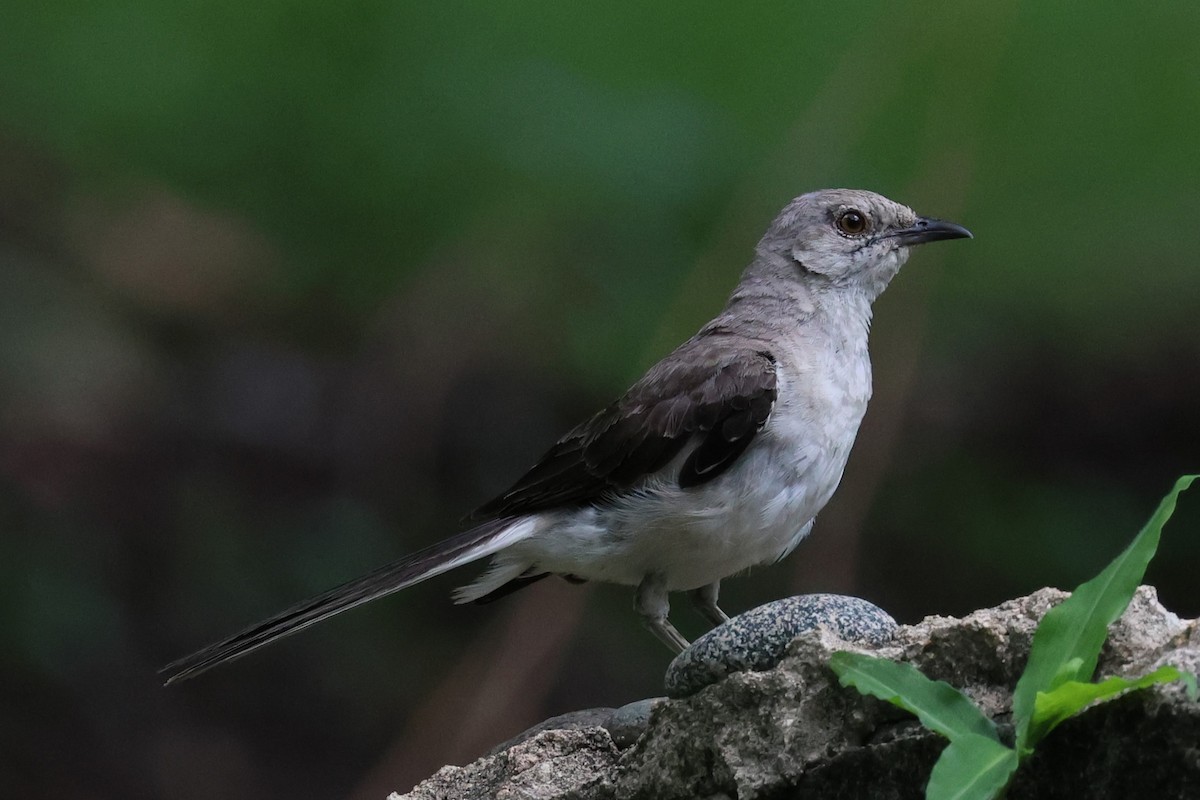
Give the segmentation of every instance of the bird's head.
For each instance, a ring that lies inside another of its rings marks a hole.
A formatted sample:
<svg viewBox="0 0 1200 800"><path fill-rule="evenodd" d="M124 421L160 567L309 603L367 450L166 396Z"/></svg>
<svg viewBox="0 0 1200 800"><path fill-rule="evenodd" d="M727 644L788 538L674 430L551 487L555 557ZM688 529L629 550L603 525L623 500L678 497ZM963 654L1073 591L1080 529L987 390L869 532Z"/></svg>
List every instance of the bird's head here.
<svg viewBox="0 0 1200 800"><path fill-rule="evenodd" d="M798 269L832 285L862 288L872 297L877 296L905 262L913 246L928 242L973 236L966 228L951 222L919 216L911 209L878 194L864 190L830 189L805 194L792 201L775 219L758 245L758 253L788 259Z"/></svg>

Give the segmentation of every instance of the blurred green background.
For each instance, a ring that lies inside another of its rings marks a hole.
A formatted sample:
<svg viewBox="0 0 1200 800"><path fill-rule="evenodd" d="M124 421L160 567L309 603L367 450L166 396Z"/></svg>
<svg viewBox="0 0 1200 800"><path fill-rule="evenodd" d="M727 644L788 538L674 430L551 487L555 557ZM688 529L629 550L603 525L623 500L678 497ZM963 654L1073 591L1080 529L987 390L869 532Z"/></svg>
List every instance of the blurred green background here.
<svg viewBox="0 0 1200 800"><path fill-rule="evenodd" d="M718 309L774 212L797 193L833 185L869 188L972 228L977 239L921 250L878 305L873 340L877 392L842 486L808 541L784 563L726 583L723 606L736 612L789 593L832 590L864 595L906 621L989 605L1047 584L1068 587L1094 574L1133 534L1178 474L1198 468L1200 373L1200 5L968 2L917 4L447 2L15 2L5 4L0 62L0 796L128 798L383 798L449 762L462 763L548 715L659 694L668 653L636 624L629 590L546 581L488 608L451 606L448 595L470 568L361 609L179 688L160 689L155 668L259 617L446 535L571 425L607 401ZM1184 497L1149 577L1178 614L1199 615L1200 497ZM704 626L679 602L677 624L692 636Z"/></svg>

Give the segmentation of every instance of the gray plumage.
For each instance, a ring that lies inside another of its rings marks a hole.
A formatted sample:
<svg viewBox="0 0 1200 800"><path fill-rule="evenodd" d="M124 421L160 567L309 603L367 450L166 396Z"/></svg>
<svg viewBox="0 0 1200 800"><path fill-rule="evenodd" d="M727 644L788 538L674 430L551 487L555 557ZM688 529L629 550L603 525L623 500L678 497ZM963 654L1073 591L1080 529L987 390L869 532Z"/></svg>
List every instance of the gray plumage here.
<svg viewBox="0 0 1200 800"><path fill-rule="evenodd" d="M867 343L872 304L903 265L913 244L971 236L962 226L917 216L911 209L868 191L837 189L804 194L783 209L757 245L754 257L720 315L655 365L618 400L565 435L508 490L476 511L478 526L285 611L164 668L169 683L188 678L347 609L487 556L494 557L487 573L455 593L456 602L486 602L549 574L637 586L636 608L651 631L676 651L688 645L667 619L669 591L687 590L702 613L715 624L727 619L716 604L720 579L787 555L811 529L814 518L836 489L871 393L871 371Z"/></svg>

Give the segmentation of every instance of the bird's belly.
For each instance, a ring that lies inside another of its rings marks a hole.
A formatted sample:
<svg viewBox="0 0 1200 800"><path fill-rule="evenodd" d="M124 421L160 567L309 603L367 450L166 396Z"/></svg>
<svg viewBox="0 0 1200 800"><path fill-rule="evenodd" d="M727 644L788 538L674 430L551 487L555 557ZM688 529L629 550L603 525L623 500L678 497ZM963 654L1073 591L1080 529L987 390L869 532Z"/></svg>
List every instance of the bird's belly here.
<svg viewBox="0 0 1200 800"><path fill-rule="evenodd" d="M651 574L662 574L670 591L696 589L760 564L772 563L790 552L807 535L817 514L838 486L870 394L870 369L864 355L839 369L810 369L802 373L808 389L796 392L784 377L779 401L766 425L742 456L724 473L699 486L680 488L676 477L686 452L655 478L601 506L545 514L537 533L519 544L520 560L537 570L576 575L584 579L635 585Z"/></svg>
<svg viewBox="0 0 1200 800"><path fill-rule="evenodd" d="M709 483L683 490L669 482L648 485L640 492L603 507L578 510L548 518L541 532L520 545L524 555L540 570L571 574L590 580L636 585L652 572L662 574L670 591L695 589L757 565L774 562L791 551L810 530L813 519L835 489L846 460L839 455L796 448L790 443L774 442L769 447L751 448L731 470Z"/></svg>

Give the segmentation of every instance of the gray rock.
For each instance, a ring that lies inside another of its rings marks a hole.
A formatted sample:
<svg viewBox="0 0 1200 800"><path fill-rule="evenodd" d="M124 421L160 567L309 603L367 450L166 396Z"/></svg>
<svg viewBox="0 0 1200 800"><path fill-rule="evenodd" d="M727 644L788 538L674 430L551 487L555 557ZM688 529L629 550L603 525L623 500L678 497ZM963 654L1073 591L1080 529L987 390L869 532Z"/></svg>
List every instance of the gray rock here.
<svg viewBox="0 0 1200 800"><path fill-rule="evenodd" d="M604 726L609 732L614 742L618 748L624 749L634 744L649 726L650 718L653 709L665 702L667 698L650 698L630 703L616 710Z"/></svg>
<svg viewBox="0 0 1200 800"><path fill-rule="evenodd" d="M625 749L634 743L648 727L651 712L656 705L665 702L666 698L650 698L629 703L617 709L603 707L570 712L549 718L531 727L514 737L492 748L487 755L497 754L529 740L543 732L553 730L581 730L595 728L602 728L608 731L617 748Z"/></svg>
<svg viewBox="0 0 1200 800"><path fill-rule="evenodd" d="M411 800L482 800L486 798L570 800L662 800L702 798L837 797L846 800L899 800L919 797L945 741L893 706L840 687L826 664L831 653L848 648L912 663L933 678L945 679L966 692L1005 730L1014 684L1024 666L1036 622L1065 594L1047 589L959 619L931 617L916 625L900 627L887 645L850 644L822 624L792 640L774 669L736 672L696 695L655 704L647 728L631 747L620 752L605 730L548 731L465 767L447 767L412 791ZM1200 797L1200 762L1195 749L1200 737L1200 707L1179 686L1169 685L1132 693L1090 709L1058 727L1022 766L1007 796L1044 800L1085 795L1091 800ZM1200 626L1163 610L1151 588L1141 587L1123 618L1113 625L1096 675L1136 677L1165 662L1189 669L1200 669Z"/></svg>
<svg viewBox="0 0 1200 800"><path fill-rule="evenodd" d="M549 730L581 730L589 728L607 728L616 709L603 707L569 712L549 718L529 728L508 740L492 748L487 755L496 754L528 740L540 733Z"/></svg>
<svg viewBox="0 0 1200 800"><path fill-rule="evenodd" d="M895 620L880 608L862 599L832 594L812 594L781 599L745 612L705 634L672 661L667 670L665 682L668 696L674 698L685 697L734 673L750 670L761 671L774 667L784 656L790 643L801 633L824 627L845 641L876 645L884 644L891 639L897 627Z"/></svg>
<svg viewBox="0 0 1200 800"><path fill-rule="evenodd" d="M582 789L599 781L616 765L617 751L607 733L601 729L592 728L581 730L552 730L544 731L502 752L488 755L466 766L446 766L404 795L392 793L387 800L566 800L579 797Z"/></svg>

